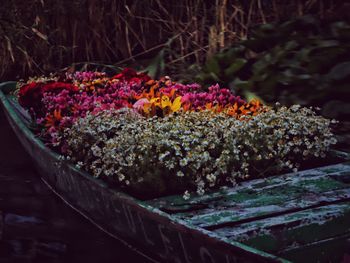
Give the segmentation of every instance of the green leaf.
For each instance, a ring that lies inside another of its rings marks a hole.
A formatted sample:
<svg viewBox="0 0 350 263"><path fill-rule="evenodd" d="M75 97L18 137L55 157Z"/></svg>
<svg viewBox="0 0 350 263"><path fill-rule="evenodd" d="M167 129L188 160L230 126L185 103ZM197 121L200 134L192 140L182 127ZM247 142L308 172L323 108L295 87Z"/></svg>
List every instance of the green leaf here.
<svg viewBox="0 0 350 263"><path fill-rule="evenodd" d="M247 60L242 58L238 58L240 59L237 59L224 71L225 75L225 76L230 77L241 69L243 68L243 67L247 62Z"/></svg>
<svg viewBox="0 0 350 263"><path fill-rule="evenodd" d="M165 62L164 57L165 52L163 48L158 54L145 69L144 72L148 72L146 73L153 78L156 78L162 74L163 74L165 66Z"/></svg>
<svg viewBox="0 0 350 263"><path fill-rule="evenodd" d="M263 99L256 94L250 91L246 90L243 91L244 98L245 96L246 101L250 102L251 100L256 99L263 103L264 104L266 104Z"/></svg>
<svg viewBox="0 0 350 263"><path fill-rule="evenodd" d="M210 72L209 74L211 78L215 81L220 82L220 80L218 76L213 72Z"/></svg>
<svg viewBox="0 0 350 263"><path fill-rule="evenodd" d="M242 79L236 78L234 81L230 82L230 86L231 86L235 89L243 90L250 89L251 89L253 85L252 81L240 80Z"/></svg>
<svg viewBox="0 0 350 263"><path fill-rule="evenodd" d="M220 67L218 61L216 57L211 57L213 58L208 59L205 66L206 66L206 71L207 69L208 73L213 73L217 76L219 75L220 71Z"/></svg>

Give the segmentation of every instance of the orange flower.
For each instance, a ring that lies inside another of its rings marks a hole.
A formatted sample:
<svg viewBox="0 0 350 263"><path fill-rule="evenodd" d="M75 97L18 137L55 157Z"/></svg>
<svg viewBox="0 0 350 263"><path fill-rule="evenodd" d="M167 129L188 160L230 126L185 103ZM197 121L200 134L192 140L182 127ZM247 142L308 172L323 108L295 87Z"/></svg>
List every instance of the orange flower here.
<svg viewBox="0 0 350 263"><path fill-rule="evenodd" d="M207 103L205 106L206 110L208 110L212 109L212 103Z"/></svg>
<svg viewBox="0 0 350 263"><path fill-rule="evenodd" d="M45 119L46 119L45 127L58 127L60 122L62 119L61 111L59 110L54 110L53 114L48 115Z"/></svg>
<svg viewBox="0 0 350 263"><path fill-rule="evenodd" d="M227 112L228 115L233 117L234 116L238 115L237 114L237 112L238 106L236 102L233 106L228 107Z"/></svg>
<svg viewBox="0 0 350 263"><path fill-rule="evenodd" d="M142 99L140 98L145 98L149 100L150 100L155 97L155 88L157 87L153 86L151 87L149 92L143 91L140 95L136 95L133 97L137 100Z"/></svg>
<svg viewBox="0 0 350 263"><path fill-rule="evenodd" d="M189 111L191 107L191 104L189 102L187 102L183 104L182 105L184 111Z"/></svg>
<svg viewBox="0 0 350 263"><path fill-rule="evenodd" d="M224 112L228 114L230 116L234 117L238 119L242 119L245 116L255 116L258 114L267 110L259 100L254 99L250 102L242 105L239 108L236 102L235 104L226 107Z"/></svg>

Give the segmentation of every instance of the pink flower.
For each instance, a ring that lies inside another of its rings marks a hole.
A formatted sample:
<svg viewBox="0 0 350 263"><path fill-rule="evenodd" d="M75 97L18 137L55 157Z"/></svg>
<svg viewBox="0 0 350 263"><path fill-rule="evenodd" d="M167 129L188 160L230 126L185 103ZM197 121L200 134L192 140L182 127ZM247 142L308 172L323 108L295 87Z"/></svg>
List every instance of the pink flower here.
<svg viewBox="0 0 350 263"><path fill-rule="evenodd" d="M133 104L133 108L140 112L143 110L144 104L149 103L149 100L146 98L142 98L140 99Z"/></svg>
<svg viewBox="0 0 350 263"><path fill-rule="evenodd" d="M191 101L191 95L193 94L189 93L186 93L186 94L182 96L181 101L182 104L184 104Z"/></svg>

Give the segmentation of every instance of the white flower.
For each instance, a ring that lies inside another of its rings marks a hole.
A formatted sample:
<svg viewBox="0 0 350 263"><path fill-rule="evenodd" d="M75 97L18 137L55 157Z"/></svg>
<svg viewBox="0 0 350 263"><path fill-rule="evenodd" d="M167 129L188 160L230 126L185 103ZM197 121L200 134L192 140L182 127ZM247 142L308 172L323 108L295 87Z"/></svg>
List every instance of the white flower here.
<svg viewBox="0 0 350 263"><path fill-rule="evenodd" d="M188 190L186 190L183 195L183 198L186 200L190 199L190 194Z"/></svg>
<svg viewBox="0 0 350 263"><path fill-rule="evenodd" d="M197 187L197 193L202 194L209 188L217 186L218 182L234 183L238 177L244 179L250 176L269 175L264 173L266 161L271 162L273 167L269 172L274 175L284 168L289 168L296 172L298 165L294 161L296 156L304 154L305 159L315 156L324 157L330 148L336 141L329 127L330 121L316 115L310 109L293 106L292 108L282 107L276 110L269 110L267 114L261 113L244 121L240 121L223 114L214 114L205 111L180 113L162 118L155 117L147 119L131 113L128 109L121 111L102 111L97 114L88 114L85 118L77 120L71 129L66 129L63 136L57 136L58 140L66 140L68 145L68 154L74 162L80 161L82 167L98 178L103 170L108 175L115 175L116 182L124 182L127 186L132 182L149 183L147 173L157 171L172 175L176 178L170 177L166 180L191 180ZM189 198L188 190L183 196ZM145 173L138 174L146 169ZM163 180L160 175L159 180Z"/></svg>
<svg viewBox="0 0 350 263"><path fill-rule="evenodd" d="M179 177L183 177L184 175L185 174L181 171L179 171L175 174Z"/></svg>

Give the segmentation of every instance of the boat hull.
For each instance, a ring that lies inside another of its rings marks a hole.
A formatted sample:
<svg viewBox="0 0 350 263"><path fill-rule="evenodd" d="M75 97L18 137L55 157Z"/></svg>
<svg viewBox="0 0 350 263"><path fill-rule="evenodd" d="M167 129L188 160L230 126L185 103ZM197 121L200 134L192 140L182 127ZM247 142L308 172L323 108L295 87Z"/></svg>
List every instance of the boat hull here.
<svg viewBox="0 0 350 263"><path fill-rule="evenodd" d="M13 130L24 147L31 157L44 182L61 198L68 204L108 234L130 245L133 249L154 261L181 262L224 262L228 263L239 262L289 262L275 256L255 249L240 243L220 237L207 230L191 226L180 220L124 193L112 189L101 181L77 169L48 148L40 141L35 136L28 128L15 106L7 98L6 93L14 88L14 82L0 84L0 96L6 117Z"/></svg>

